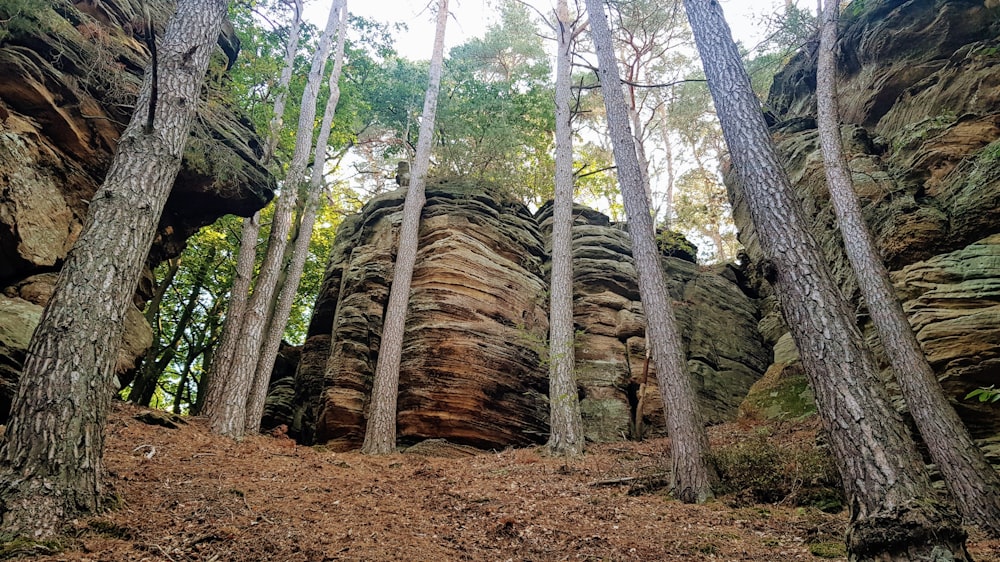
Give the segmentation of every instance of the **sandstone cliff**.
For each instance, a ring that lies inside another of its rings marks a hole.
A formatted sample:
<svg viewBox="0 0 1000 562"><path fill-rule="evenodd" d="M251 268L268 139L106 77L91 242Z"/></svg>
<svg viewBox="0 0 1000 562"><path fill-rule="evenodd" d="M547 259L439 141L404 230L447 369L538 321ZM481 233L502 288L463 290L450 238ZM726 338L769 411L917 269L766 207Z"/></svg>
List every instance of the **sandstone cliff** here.
<svg viewBox="0 0 1000 562"><path fill-rule="evenodd" d="M121 131L129 119L149 54L132 27L148 8L159 38L173 9L171 1L105 0L80 0L76 2L14 2L4 7L5 26L0 37L0 174L0 421L6 417L10 392L16 380L28 339L52 290L56 272L82 228L89 200L101 183ZM200 111L182 169L165 209L149 260L150 267L180 252L189 235L227 213L250 215L271 198L273 179L257 163L259 143L250 124L218 97L218 82L238 51L239 42L230 28L219 37L220 48L205 95L211 98ZM151 340L150 329L136 308L128 315L125 347L119 357L118 373L127 372Z"/></svg>
<svg viewBox="0 0 1000 562"><path fill-rule="evenodd" d="M968 390L1000 382L1000 273L998 269L1000 212L1000 9L995 2L978 0L872 1L862 13L849 12L842 24L838 63L844 138L857 193L916 333L946 391L977 438L1000 432L1000 416L995 408L962 400ZM825 185L815 126L815 44L801 52L777 77L767 104L774 120L773 131L799 196L846 296L858 303L857 286L846 260ZM775 348L776 363L748 407L767 411L772 415L798 415L809 408L809 395L797 366L797 357L772 297L766 297L761 332ZM751 261L760 261L761 255L738 182L728 178L736 221ZM878 345L863 305L858 305L859 318L876 349ZM785 397L785 409L764 403L760 395L776 393Z"/></svg>
<svg viewBox="0 0 1000 562"><path fill-rule="evenodd" d="M523 205L503 202L479 187L452 182L428 186L404 345L397 431L404 445L433 437L484 448L543 442L547 433L547 249L543 240L552 210L547 206L533 216ZM364 434L367 407L392 269L394 248L404 192L399 190L376 198L341 225L295 378L276 381L269 400L268 419L271 424L287 423L301 440L343 448L358 447ZM644 323L626 231L600 214L578 206L574 229L575 315L579 335L577 355L580 391L588 437L593 440L617 440L631 435L641 395L645 434L663 434L663 418L653 370L643 385ZM663 259L683 328L689 363L696 376L705 417L712 422L732 418L748 388L770 363L770 357L756 329L758 314L755 302L740 289L739 273L731 267L712 272L677 258Z"/></svg>

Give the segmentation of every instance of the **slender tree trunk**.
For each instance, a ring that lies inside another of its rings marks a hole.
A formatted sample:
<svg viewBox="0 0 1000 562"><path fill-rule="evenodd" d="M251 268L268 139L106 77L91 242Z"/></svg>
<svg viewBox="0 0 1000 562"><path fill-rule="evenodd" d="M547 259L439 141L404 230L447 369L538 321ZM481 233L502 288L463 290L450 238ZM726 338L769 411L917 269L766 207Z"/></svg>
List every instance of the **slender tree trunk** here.
<svg viewBox="0 0 1000 562"><path fill-rule="evenodd" d="M154 386L158 375L156 364L157 357L162 353L167 346L162 345L163 334L160 324L157 320L164 295L171 284L179 269L181 262L179 258L168 259L168 269L163 279L157 286L144 314L146 320L152 328L154 336L153 343L145 353L140 368L131 388L128 400L133 403L148 406L149 400L143 401L145 394L153 395L149 387Z"/></svg>
<svg viewBox="0 0 1000 562"><path fill-rule="evenodd" d="M131 400L137 404L148 407L155 393L156 388L163 373L175 357L177 348L191 320L208 273L211 262L214 258L214 249L207 258L203 261L195 275L194 282L180 317L174 325L174 332L166 345L159 347L161 353L159 357L154 356L148 365L144 363L142 372L145 383L140 387L134 388L133 392L137 394L136 400Z"/></svg>
<svg viewBox="0 0 1000 562"><path fill-rule="evenodd" d="M102 453L107 412L113 392L114 366L122 335L123 318L132 301L140 271L147 256L164 205L180 167L183 150L197 106L202 83L227 7L223 0L180 0L159 47L157 112L151 128L148 123L153 74L147 71L132 119L123 134L105 182L92 199L84 228L61 270L53 296L44 311L29 348L0 456L0 495L3 533L41 537L55 535L63 524L80 513L97 511L101 505Z"/></svg>
<svg viewBox="0 0 1000 562"><path fill-rule="evenodd" d="M227 310L218 350L212 355L219 361L210 368L222 374L231 365L238 348L253 276L260 225L260 211L243 220L235 278L230 293L230 305ZM260 159L261 164L267 165L274 156L283 125L283 121L295 59L298 48L303 6L302 0L294 0L292 20L276 96L264 151ZM209 398L199 393L199 401L217 405L222 401L225 384L206 385ZM219 376L220 380L227 381L227 376Z"/></svg>
<svg viewBox="0 0 1000 562"><path fill-rule="evenodd" d="M658 383L663 400L672 451L671 489L675 497L685 502L703 502L714 496L710 487L715 476L708 462L708 439L697 408L696 396L686 364L656 245L649 201L643 188L641 176L616 62L611 46L611 35L601 0L587 0L586 4L599 64L599 73L616 164L638 276L638 281L653 358L656 362Z"/></svg>
<svg viewBox="0 0 1000 562"><path fill-rule="evenodd" d="M555 181L551 252L552 260L550 302L549 351L550 355L549 376L550 436L547 445L549 452L556 455L577 456L583 452L585 441L575 374L573 304L573 269L572 258L573 154L571 120L571 88L572 46L576 28L570 17L567 0L559 0L556 9L557 58L556 63L555 110L556 130Z"/></svg>
<svg viewBox="0 0 1000 562"><path fill-rule="evenodd" d="M899 415L892 408L874 362L853 319L853 312L838 290L819 247L808 230L778 156L719 4L714 0L684 0L733 164L746 197L765 257L760 271L773 285L803 362L852 508L847 543L852 560L906 561L915 560L969 560L964 547L965 535L954 514L936 502L924 465Z"/></svg>
<svg viewBox="0 0 1000 562"><path fill-rule="evenodd" d="M209 393L204 407L213 432L239 439L243 437L246 424L246 408L269 316L270 306L278 278L301 182L312 146L312 135L318 94L326 62L332 43L334 29L339 21L336 2L331 8L327 24L314 57L301 103L295 150L273 216L267 250L252 294L244 312L242 326L230 364L223 363L221 354L217 356L213 365Z"/></svg>
<svg viewBox="0 0 1000 562"><path fill-rule="evenodd" d="M253 384L246 408L247 414L244 430L248 433L259 432L261 419L263 415L268 387L275 361L309 252L309 247L323 186L323 175L327 160L326 155L335 112L340 97L339 80L342 71L347 19L348 14L346 0L341 0L337 43L334 58L334 67L329 79L330 96L326 106L316 145L311 180L287 270L271 318L262 351L256 367Z"/></svg>
<svg viewBox="0 0 1000 562"><path fill-rule="evenodd" d="M1000 477L973 441L964 425L946 398L931 367L925 357L892 286L890 279L862 215L842 146L837 95L835 52L839 3L827 1L822 27L817 73L818 126L828 186L849 261L857 277L860 289L912 416L961 513L967 522L975 524L995 536L1000 536Z"/></svg>
<svg viewBox="0 0 1000 562"><path fill-rule="evenodd" d="M384 321L378 360L374 377L370 411L362 452L369 454L388 454L396 449L396 420L399 377L404 331L413 272L418 246L420 217L425 201L424 191L433 137L435 116L443 66L444 38L448 15L448 0L438 0L438 9L435 38L429 73L429 83L425 98L416 154L410 182L404 204L402 224L400 228L398 248L389 298Z"/></svg>

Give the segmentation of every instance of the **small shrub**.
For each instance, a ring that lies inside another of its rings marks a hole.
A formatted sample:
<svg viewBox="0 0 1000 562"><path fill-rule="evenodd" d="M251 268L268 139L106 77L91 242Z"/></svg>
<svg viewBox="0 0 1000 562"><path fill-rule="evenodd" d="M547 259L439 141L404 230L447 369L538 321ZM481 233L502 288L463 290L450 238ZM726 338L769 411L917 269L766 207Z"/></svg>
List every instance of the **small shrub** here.
<svg viewBox="0 0 1000 562"><path fill-rule="evenodd" d="M838 475L829 456L823 450L813 447L801 447L789 446L781 449L762 432L752 438L718 450L711 456L720 475L719 494L730 496L730 502L736 506L744 506L756 503L787 503L792 505L816 507L824 511L837 511L842 507L843 501Z"/></svg>

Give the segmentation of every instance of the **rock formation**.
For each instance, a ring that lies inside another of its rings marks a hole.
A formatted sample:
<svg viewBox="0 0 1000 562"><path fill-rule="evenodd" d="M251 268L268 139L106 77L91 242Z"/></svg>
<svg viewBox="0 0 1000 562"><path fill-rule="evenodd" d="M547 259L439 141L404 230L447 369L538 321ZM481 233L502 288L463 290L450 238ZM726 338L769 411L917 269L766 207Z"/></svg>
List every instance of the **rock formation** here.
<svg viewBox="0 0 1000 562"><path fill-rule="evenodd" d="M447 181L428 186L401 370L398 433L403 444L437 437L482 448L542 442L547 433L547 370L545 364L547 325L546 273L548 258L543 236L552 212L548 205L533 216L523 205L501 201L480 187ZM378 197L341 225L294 382L295 404L286 404L288 381L272 386L272 424L287 423L301 440L342 448L358 447L364 435L366 410L392 268L395 236L405 192L401 190ZM663 434L662 407L651 370L648 384L641 385L644 356L644 324L626 231L597 212L578 206L574 229L575 315L579 333L577 358L580 390L589 439L613 440L631 436L641 394L645 434ZM706 419L715 422L732 418L747 390L771 360L756 329L758 315L755 303L740 288L737 269L728 267L715 274L678 258L663 259L682 322L689 363L696 377ZM285 409L293 412L287 420L279 416Z"/></svg>
<svg viewBox="0 0 1000 562"><path fill-rule="evenodd" d="M53 286L56 272L81 230L89 201L101 183L119 137L129 118L149 55L133 26L150 13L158 38L174 7L170 1L107 0L58 3L27 0L12 14L3 13L5 34L0 35L0 175L0 421L4 420L28 339ZM250 123L218 98L218 82L240 47L230 26L219 38L221 49L211 71L215 77L205 94L214 98L201 110L185 156L185 162L166 207L149 260L150 267L179 253L189 235L227 213L250 215L271 198L273 179L257 163L259 145ZM151 340L151 331L137 308L128 314L125 347L119 355L119 376L128 373ZM148 271L136 299L140 303L149 281Z"/></svg>
<svg viewBox="0 0 1000 562"><path fill-rule="evenodd" d="M1000 424L996 409L963 400L969 390L1000 381L1000 271L997 266L1000 211L1000 9L995 2L971 0L902 1L882 0L844 18L839 45L839 75L844 139L857 193L915 331L945 390L976 438L997 434ZM776 78L767 104L774 122L772 130L807 214L847 298L859 302L857 286L843 250L825 186L815 127L815 50L814 46L801 52ZM784 394L790 408L769 411L771 415L799 415L810 408L792 398L810 398L796 371L797 357L766 284L761 284L765 310L760 331L775 348L776 364L757 390ZM751 262L760 262L761 255L738 183L729 179L735 219ZM862 303L857 311L874 347L879 347ZM747 407L759 410L768 407L754 398Z"/></svg>

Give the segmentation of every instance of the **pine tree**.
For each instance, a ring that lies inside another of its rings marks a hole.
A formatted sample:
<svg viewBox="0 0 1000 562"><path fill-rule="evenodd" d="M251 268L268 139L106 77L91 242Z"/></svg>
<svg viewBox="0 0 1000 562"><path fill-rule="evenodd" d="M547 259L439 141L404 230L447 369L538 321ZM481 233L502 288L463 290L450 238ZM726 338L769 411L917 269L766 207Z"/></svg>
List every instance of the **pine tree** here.
<svg viewBox="0 0 1000 562"><path fill-rule="evenodd" d="M448 0L438 0L435 38L429 73L429 83L425 98L414 164L403 208L403 220L399 233L399 240L388 304L386 310L381 341L371 397L370 410L362 452L370 454L389 454L396 448L396 420L399 378L404 332L413 272L418 248L420 218L425 201L424 188L428 171L438 97L443 67L444 39L448 15Z"/></svg>
<svg viewBox="0 0 1000 562"><path fill-rule="evenodd" d="M931 455L964 518L996 536L1000 536L1000 477L973 441L961 420L946 398L931 367L925 357L894 290L889 276L862 215L860 204L854 190L840 135L839 110L837 95L835 54L839 3L827 0L821 30L817 72L817 121L828 187L847 256L856 276L868 310L896 376L903 397Z"/></svg>
<svg viewBox="0 0 1000 562"><path fill-rule="evenodd" d="M157 73L147 70L132 119L122 135L104 183L91 200L84 229L64 263L57 285L30 343L0 457L0 500L4 534L43 537L57 534L64 523L83 512L96 512L101 506L104 427L115 386L114 367L122 336L124 317L133 300L141 269L151 248L157 224L181 164L183 152L196 111L204 78L228 6L224 0L180 0L158 48ZM157 97L152 96L154 74L158 74Z"/></svg>
<svg viewBox="0 0 1000 562"><path fill-rule="evenodd" d="M852 561L969 560L964 544L966 535L948 506L938 504L923 462L898 413L892 408L875 363L854 320L853 312L837 287L815 238L810 234L784 169L719 4L714 0L684 0L737 178L744 190L765 259L760 272L771 282L798 348L848 496L851 513L847 542Z"/></svg>
<svg viewBox="0 0 1000 562"><path fill-rule="evenodd" d="M601 0L587 0L586 4L599 64L599 75L622 195L628 221L628 228L638 275L639 290L647 325L647 345L652 346L652 356L656 363L657 381L666 411L667 429L671 442L671 489L674 496L684 502L701 503L713 497L711 486L715 476L708 462L708 437L698 411L693 383L687 369L677 325L668 294L656 243L649 201L645 193L616 61L612 48L611 35Z"/></svg>

